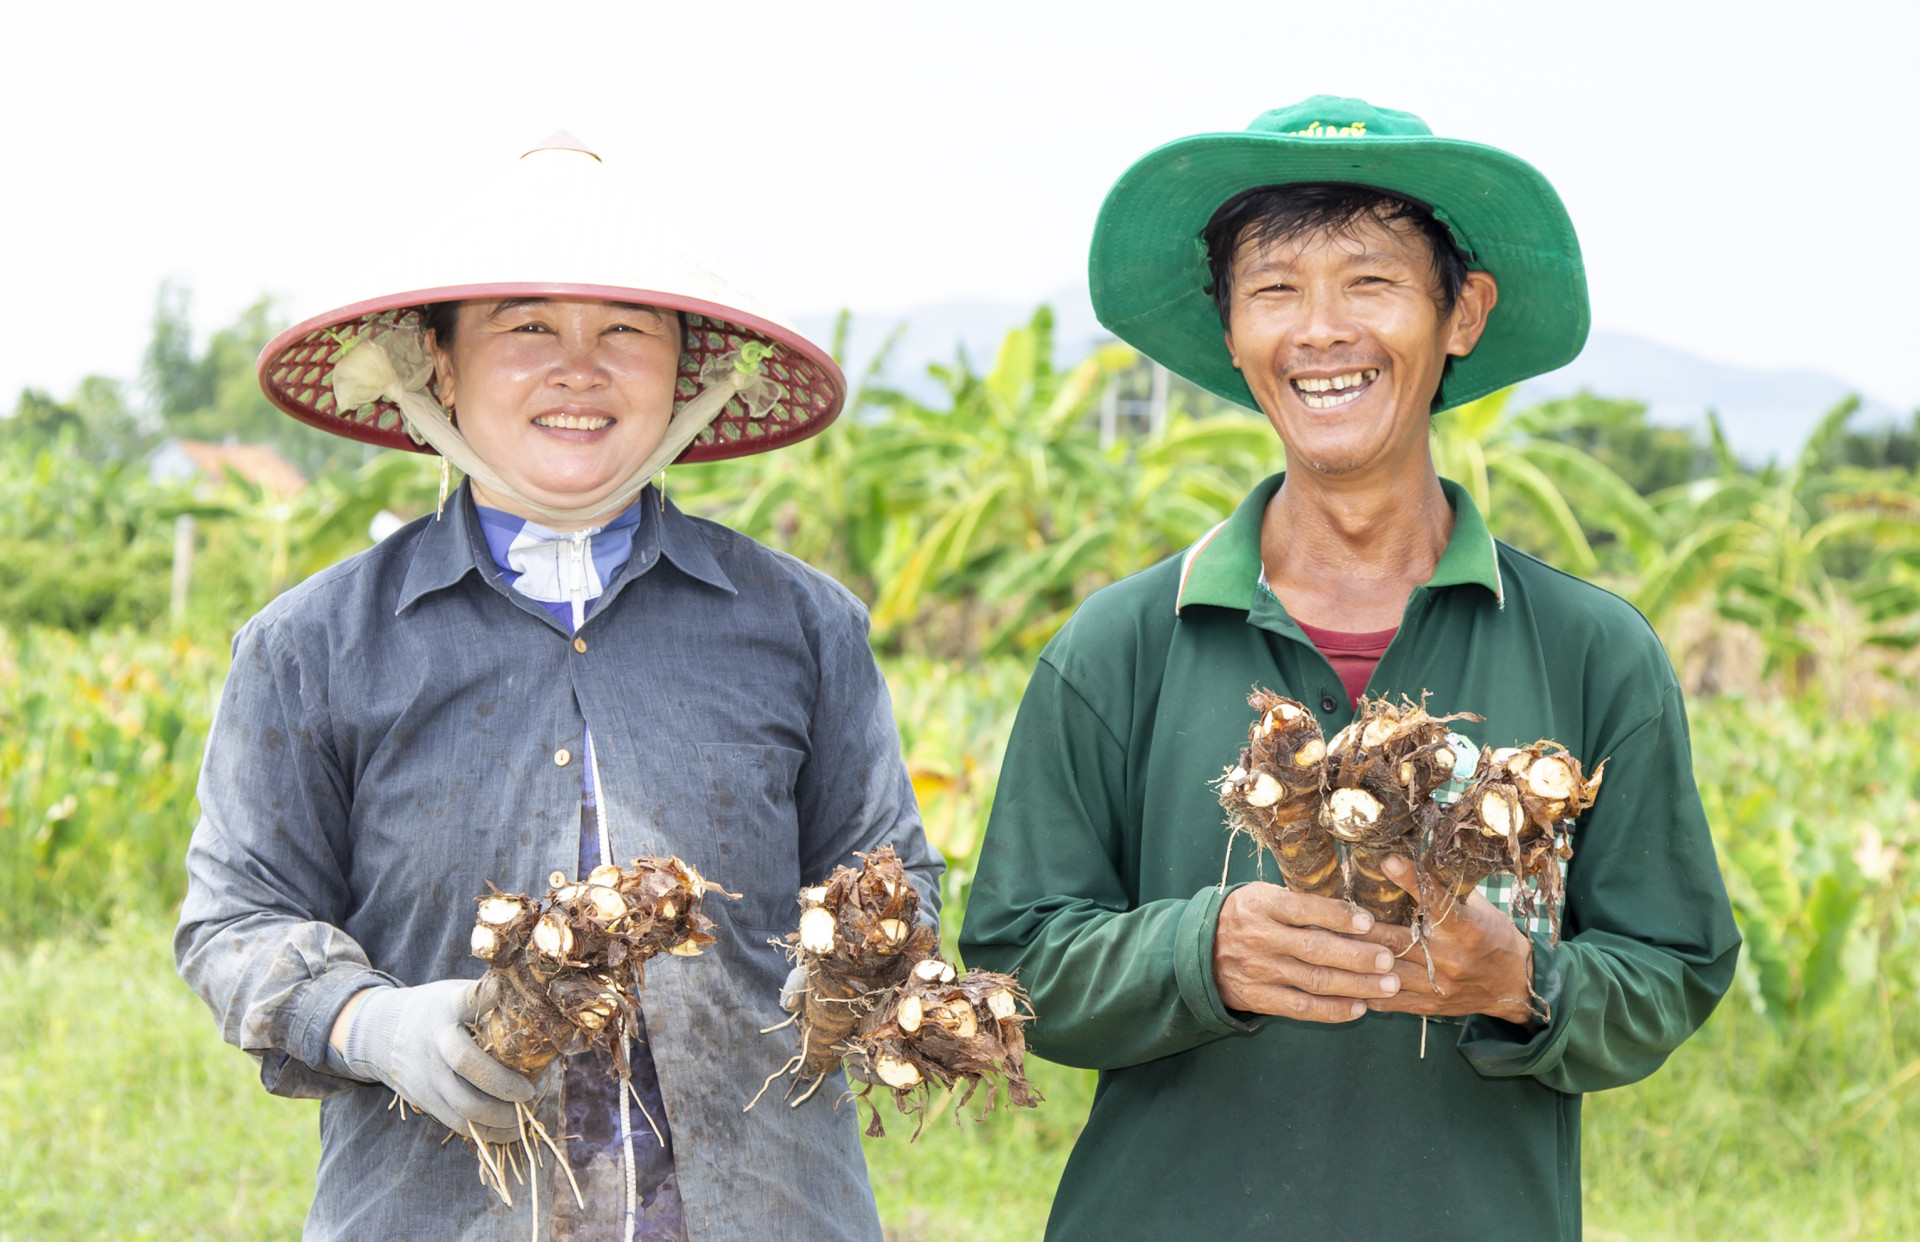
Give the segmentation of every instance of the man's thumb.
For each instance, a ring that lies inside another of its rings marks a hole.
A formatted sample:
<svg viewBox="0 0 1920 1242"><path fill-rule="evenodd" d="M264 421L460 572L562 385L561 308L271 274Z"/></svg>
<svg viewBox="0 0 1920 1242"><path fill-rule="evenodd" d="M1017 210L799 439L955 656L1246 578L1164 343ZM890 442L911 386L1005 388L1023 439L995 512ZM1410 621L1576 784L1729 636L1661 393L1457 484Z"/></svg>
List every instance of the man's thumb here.
<svg viewBox="0 0 1920 1242"><path fill-rule="evenodd" d="M1416 867L1412 862L1401 856L1395 855L1386 859L1382 865L1382 869L1388 878L1417 899L1423 899Z"/></svg>

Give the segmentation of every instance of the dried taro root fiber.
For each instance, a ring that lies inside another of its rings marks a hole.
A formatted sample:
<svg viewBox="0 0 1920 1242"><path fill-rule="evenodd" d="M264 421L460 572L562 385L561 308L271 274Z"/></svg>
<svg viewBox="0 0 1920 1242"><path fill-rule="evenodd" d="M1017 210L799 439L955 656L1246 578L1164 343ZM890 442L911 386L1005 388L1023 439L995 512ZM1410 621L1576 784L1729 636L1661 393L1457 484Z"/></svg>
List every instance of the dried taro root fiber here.
<svg viewBox="0 0 1920 1242"><path fill-rule="evenodd" d="M919 920L919 895L891 846L863 856L861 868L838 867L824 884L801 891L799 925L783 946L804 970L807 982L794 1020L800 1032L799 1052L761 1088L790 1072L814 1082L793 1104L803 1103L844 1060L875 1115L867 1133L877 1137L885 1132L870 1094L877 1086L891 1093L900 1111L922 1115L933 1083L949 1089L965 1080L964 1105L984 1079L988 1084L987 1109L992 1108L995 1075L1006 1077L1010 1099L1024 1107L1041 1102L1024 1077L1024 1022L1032 1018L1026 997L1011 977L981 970L960 975L940 957L937 933Z"/></svg>
<svg viewBox="0 0 1920 1242"><path fill-rule="evenodd" d="M1348 897L1382 922L1410 925L1418 902L1383 872L1386 858L1396 854L1414 861L1421 857L1424 831L1438 811L1432 795L1452 778L1456 758L1447 725L1454 720L1483 720L1470 712L1435 718L1405 696L1397 706L1384 697L1362 701L1360 714L1327 744L1327 789L1319 809L1318 824L1344 844L1342 868Z"/></svg>
<svg viewBox="0 0 1920 1242"><path fill-rule="evenodd" d="M1425 871L1456 897L1466 897L1483 879L1502 872L1515 875L1514 913L1531 918L1543 903L1557 940L1563 883L1561 863L1572 857L1569 823L1593 804L1607 764L1603 761L1589 779L1583 776L1579 761L1558 744L1544 739L1529 746L1484 751L1470 785L1456 804L1439 817L1423 864Z"/></svg>
<svg viewBox="0 0 1920 1242"><path fill-rule="evenodd" d="M1303 704L1257 687L1247 700L1258 715L1237 763L1216 784L1231 831L1248 835L1274 856L1288 888L1321 896L1343 896L1346 890L1338 840L1317 821L1325 780L1327 747L1317 718Z"/></svg>
<svg viewBox="0 0 1920 1242"><path fill-rule="evenodd" d="M483 1051L516 1071L534 1078L560 1057L596 1050L611 1056L616 1074L625 1082L629 1078L628 1041L636 1026L645 962L656 955L695 956L716 938L700 904L708 892L733 897L678 858L640 857L625 866L597 866L584 881L569 883L561 872L554 872L545 898L495 891L479 899L470 944L472 954L490 965L481 982L483 1011L470 1030ZM507 1147L480 1145L482 1179L512 1204L505 1174L517 1159ZM560 1155L530 1110L521 1105L523 1127ZM526 1159L535 1163L540 1150L525 1137Z"/></svg>

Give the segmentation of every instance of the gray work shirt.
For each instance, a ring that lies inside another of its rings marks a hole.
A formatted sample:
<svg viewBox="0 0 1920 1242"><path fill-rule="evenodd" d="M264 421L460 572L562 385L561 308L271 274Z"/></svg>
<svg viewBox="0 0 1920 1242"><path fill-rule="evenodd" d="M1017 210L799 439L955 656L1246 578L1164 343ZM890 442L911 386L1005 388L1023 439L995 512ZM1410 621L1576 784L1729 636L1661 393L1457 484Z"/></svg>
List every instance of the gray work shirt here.
<svg viewBox="0 0 1920 1242"><path fill-rule="evenodd" d="M502 585L464 486L439 520L425 518L280 597L240 630L198 786L203 813L188 851L189 886L174 944L180 973L218 1016L224 1038L256 1057L269 1092L321 1099L321 1162L306 1238L524 1239L529 1233L526 1198L509 1209L479 1184L474 1153L431 1118L390 1109L390 1091L327 1073L326 1039L339 1008L361 987L481 975L468 947L475 897L488 889L544 892L550 872L573 873L579 849L582 729L594 737L615 858L676 853L741 899L706 898L719 941L698 957L650 962L641 1005L672 1131L689 1238L880 1239L853 1108L837 1075L799 1109L773 1092L749 1113L744 1106L794 1050L793 1032L760 1033L785 1018L777 999L788 963L768 942L794 926L798 888L886 843L900 852L932 910L942 863L925 839L861 604L840 585L796 560L646 496L631 558L574 638L539 605ZM566 1188L549 1162L540 1180L542 1214ZM558 1135L558 1098L548 1095L541 1116Z"/></svg>

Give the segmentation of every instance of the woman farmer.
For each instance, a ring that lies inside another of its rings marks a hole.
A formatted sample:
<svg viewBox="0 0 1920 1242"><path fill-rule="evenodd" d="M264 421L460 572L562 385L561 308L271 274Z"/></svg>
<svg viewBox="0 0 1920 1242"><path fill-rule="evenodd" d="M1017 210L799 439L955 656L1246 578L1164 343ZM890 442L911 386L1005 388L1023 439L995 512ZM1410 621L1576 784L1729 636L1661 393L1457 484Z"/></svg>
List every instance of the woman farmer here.
<svg viewBox="0 0 1920 1242"><path fill-rule="evenodd" d="M292 416L369 444L440 452L468 475L439 511L285 594L242 628L203 768L176 954L180 970L277 1095L321 1098L322 1154L307 1238L526 1238L529 1222L482 1186L466 1136L518 1141L516 1104L527 1104L562 1143L585 1204L579 1207L551 1160L538 1171L539 1235L572 1238L880 1237L851 1109L743 1107L791 1049L760 1031L780 1021L785 960L768 942L792 926L795 891L861 852L893 845L933 910L941 861L925 841L860 603L825 576L721 526L682 515L648 480L669 462L709 460L783 446L821 430L840 411L844 380L828 356L687 258L633 208L641 196L575 142L559 135L511 165L398 291L308 320L269 344L259 366L266 394ZM677 855L738 899L708 898L718 942L692 960L657 959L646 975L628 1093L603 1057L573 1056L536 1084L484 1055L466 1031L481 1007L468 940L478 894L530 890L644 853Z"/></svg>

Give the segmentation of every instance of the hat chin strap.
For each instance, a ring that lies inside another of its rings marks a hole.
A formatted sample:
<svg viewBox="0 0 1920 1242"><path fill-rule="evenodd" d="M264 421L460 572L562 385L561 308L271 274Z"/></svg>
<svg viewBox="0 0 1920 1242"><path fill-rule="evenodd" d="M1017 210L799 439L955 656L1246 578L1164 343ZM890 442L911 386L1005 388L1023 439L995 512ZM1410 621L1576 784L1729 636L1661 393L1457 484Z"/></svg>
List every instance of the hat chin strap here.
<svg viewBox="0 0 1920 1242"><path fill-rule="evenodd" d="M556 508L523 495L485 462L431 397L419 392L406 391L395 401L408 425L452 464L491 493L506 498L540 518L570 522L588 520L624 509L664 467L677 458L752 378L730 368L728 376L704 389L671 418L666 436L630 477L604 498L590 505Z"/></svg>
<svg viewBox="0 0 1920 1242"><path fill-rule="evenodd" d="M757 372L760 358L742 355L721 368L703 368L703 375L723 371L671 418L665 438L618 488L592 505L555 507L525 496L482 459L426 388L433 372L417 331L400 327L377 336L361 335L335 362L331 376L337 408L350 411L379 398L396 405L412 437L431 446L476 483L541 518L566 522L585 521L624 509L659 472L679 456L737 394L761 382Z"/></svg>

